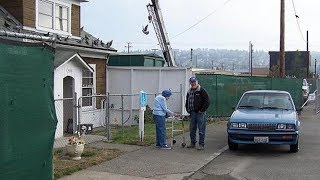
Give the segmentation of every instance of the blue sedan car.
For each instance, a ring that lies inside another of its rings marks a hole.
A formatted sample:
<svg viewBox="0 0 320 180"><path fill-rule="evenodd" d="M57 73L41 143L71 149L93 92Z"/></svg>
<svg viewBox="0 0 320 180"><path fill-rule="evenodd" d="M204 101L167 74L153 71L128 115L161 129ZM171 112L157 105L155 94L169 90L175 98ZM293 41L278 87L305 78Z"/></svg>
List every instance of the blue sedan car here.
<svg viewBox="0 0 320 180"><path fill-rule="evenodd" d="M237 150L239 144L263 144L286 145L290 145L290 152L299 152L299 135L300 123L294 103L290 94L284 91L264 90L258 90L254 91L249 91L244 93L234 111L228 122L227 129L229 150Z"/></svg>

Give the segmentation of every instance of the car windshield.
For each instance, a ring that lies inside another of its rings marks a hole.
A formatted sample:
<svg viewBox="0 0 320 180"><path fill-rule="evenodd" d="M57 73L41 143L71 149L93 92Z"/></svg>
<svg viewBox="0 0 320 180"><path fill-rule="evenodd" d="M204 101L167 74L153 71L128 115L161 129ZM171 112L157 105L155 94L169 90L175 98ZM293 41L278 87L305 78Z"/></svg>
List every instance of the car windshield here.
<svg viewBox="0 0 320 180"><path fill-rule="evenodd" d="M242 98L239 104L238 108L242 109L243 108L250 108L269 109L274 109L293 110L293 105L291 99L289 95L284 93L246 93Z"/></svg>

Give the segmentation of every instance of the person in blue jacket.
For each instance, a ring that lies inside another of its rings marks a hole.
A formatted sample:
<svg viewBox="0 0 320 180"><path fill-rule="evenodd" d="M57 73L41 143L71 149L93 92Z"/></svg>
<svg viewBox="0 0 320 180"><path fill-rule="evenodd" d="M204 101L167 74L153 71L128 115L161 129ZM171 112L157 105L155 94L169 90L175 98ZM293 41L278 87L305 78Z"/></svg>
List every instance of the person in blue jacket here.
<svg viewBox="0 0 320 180"><path fill-rule="evenodd" d="M169 100L169 99L172 94L173 93L169 90L164 90L161 95L156 96L154 103L153 113L153 117L156 124L156 146L160 148L161 149L171 149L171 147L166 144L166 128L165 124L166 114L168 114L170 116L176 116L177 114L168 109L166 101Z"/></svg>

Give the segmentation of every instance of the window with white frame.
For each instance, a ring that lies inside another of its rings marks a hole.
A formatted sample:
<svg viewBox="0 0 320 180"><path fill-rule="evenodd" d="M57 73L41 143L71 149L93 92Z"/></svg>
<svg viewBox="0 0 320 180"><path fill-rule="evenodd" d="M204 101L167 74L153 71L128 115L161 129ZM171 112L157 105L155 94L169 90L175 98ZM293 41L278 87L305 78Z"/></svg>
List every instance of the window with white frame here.
<svg viewBox="0 0 320 180"><path fill-rule="evenodd" d="M63 6L58 4L56 4L56 14L55 19L56 17L56 22L55 26L56 30L64 31L67 32L68 30L68 9L69 11L68 7Z"/></svg>
<svg viewBox="0 0 320 180"><path fill-rule="evenodd" d="M43 30L50 30L54 31L55 30L59 32L68 33L70 33L71 28L70 27L71 23L70 22L71 11L70 13L71 7L70 9L71 5L66 3L51 1L53 0L38 0L38 5L37 3L38 8L37 15L38 22L37 27Z"/></svg>
<svg viewBox="0 0 320 180"><path fill-rule="evenodd" d="M53 29L53 7L54 3L49 1L40 0L38 6L38 25L45 28Z"/></svg>
<svg viewBox="0 0 320 180"><path fill-rule="evenodd" d="M95 76L96 78L95 69L95 64L90 64L90 65L94 71L95 72L92 72L87 69L83 69L82 72L82 96L91 96L95 94L95 89L96 83ZM82 106L85 107L94 107L95 105L95 98L91 97L84 97L82 100Z"/></svg>

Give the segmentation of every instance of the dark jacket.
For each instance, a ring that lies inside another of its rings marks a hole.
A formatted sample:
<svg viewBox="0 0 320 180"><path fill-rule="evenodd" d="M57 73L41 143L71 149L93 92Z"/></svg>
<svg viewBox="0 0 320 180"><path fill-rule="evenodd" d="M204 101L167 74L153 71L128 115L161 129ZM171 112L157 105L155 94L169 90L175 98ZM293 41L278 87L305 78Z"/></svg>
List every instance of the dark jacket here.
<svg viewBox="0 0 320 180"><path fill-rule="evenodd" d="M194 94L194 108L195 112L205 112L208 108L210 104L210 102L208 94L204 88L202 88L199 84L199 86ZM188 113L190 113L189 110L189 94L191 89L190 89L187 94L186 98L186 102L185 106Z"/></svg>

